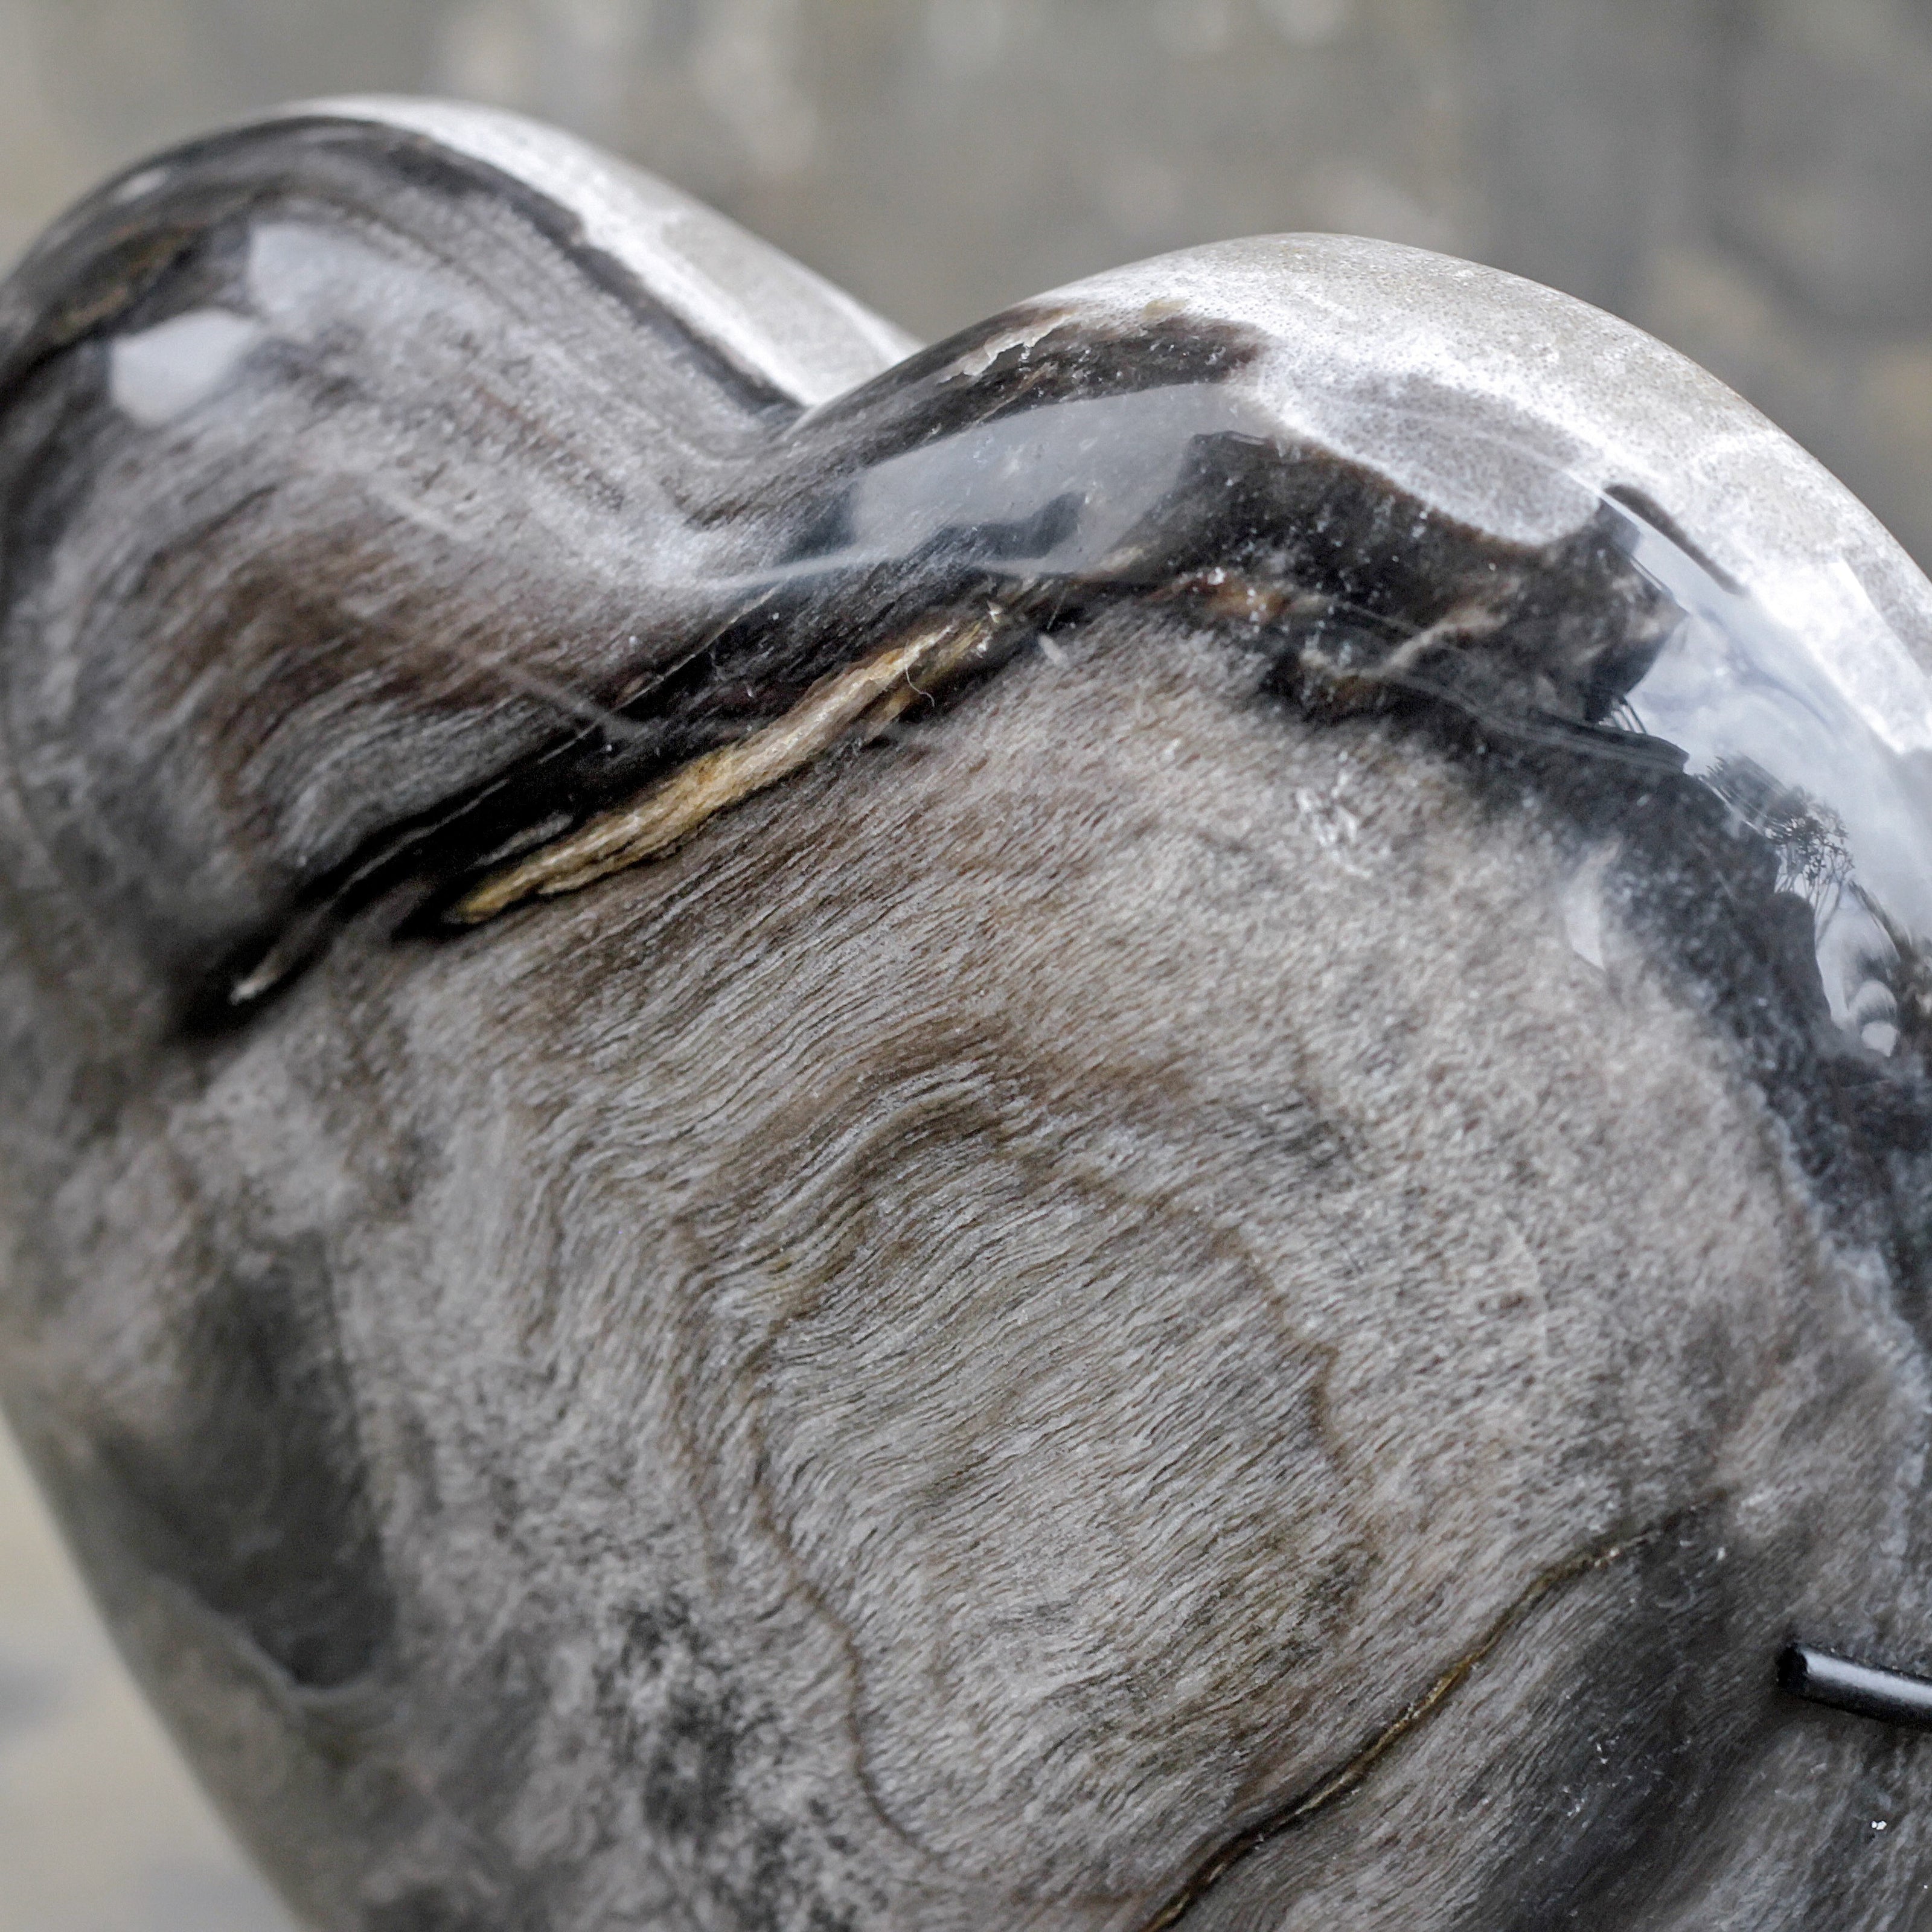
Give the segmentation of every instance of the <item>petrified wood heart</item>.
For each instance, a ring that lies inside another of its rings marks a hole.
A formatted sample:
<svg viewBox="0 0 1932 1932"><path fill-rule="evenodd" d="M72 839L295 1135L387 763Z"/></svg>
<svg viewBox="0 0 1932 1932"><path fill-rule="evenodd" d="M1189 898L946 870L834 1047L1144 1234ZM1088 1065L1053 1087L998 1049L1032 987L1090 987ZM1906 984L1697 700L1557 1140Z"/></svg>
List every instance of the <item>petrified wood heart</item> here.
<svg viewBox="0 0 1932 1932"><path fill-rule="evenodd" d="M1416 251L1326 236L1226 244L1104 275L920 352L799 268L669 192L526 124L454 107L349 102L200 142L111 184L56 229L0 295L0 991L5 1398L128 1654L238 1828L314 1924L377 1932L782 1927L800 1932L1908 1926L1932 1877L1932 1758L1911 1734L1778 1690L1787 1639L1908 1671L1932 1662L1926 1501L1932 1215L1932 586L1818 466L1714 381L1622 325L1540 288Z"/></svg>

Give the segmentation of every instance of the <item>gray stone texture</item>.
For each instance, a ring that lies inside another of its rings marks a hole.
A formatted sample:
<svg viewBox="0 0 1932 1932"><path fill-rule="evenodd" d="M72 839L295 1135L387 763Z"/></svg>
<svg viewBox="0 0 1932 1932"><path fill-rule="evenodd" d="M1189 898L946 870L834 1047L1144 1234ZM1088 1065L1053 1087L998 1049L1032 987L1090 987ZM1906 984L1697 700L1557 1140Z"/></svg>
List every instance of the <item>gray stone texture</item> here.
<svg viewBox="0 0 1932 1932"><path fill-rule="evenodd" d="M1246 232L1333 228L1422 243L1498 263L1607 307L1661 335L1743 391L1840 473L1922 560L1932 556L1932 225L1922 214L1932 172L1932 14L1906 0L0 0L0 252L10 252L103 170L177 135L279 98L355 88L453 92L526 109L627 154L722 206L918 332L937 334L1054 283L1161 250Z"/></svg>
<svg viewBox="0 0 1932 1932"><path fill-rule="evenodd" d="M1897 0L0 0L0 257L104 172L174 138L280 98L352 89L452 92L523 108L628 154L731 213L917 332L936 335L1049 284L1158 250L1244 232L1335 228L1420 243L1498 263L1600 304L1654 331L1741 389L1839 472L1924 562L1932 547L1932 8ZM227 1855L92 1630L10 1464L0 1469L0 1868L2 1932L266 1932L280 1918Z"/></svg>

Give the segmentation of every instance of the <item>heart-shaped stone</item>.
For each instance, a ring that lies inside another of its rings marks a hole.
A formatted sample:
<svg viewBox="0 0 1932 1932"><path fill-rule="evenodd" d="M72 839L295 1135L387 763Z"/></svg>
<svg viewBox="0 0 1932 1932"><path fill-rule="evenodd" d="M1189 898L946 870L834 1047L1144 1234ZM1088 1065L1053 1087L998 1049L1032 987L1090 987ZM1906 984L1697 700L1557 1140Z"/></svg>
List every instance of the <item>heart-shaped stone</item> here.
<svg viewBox="0 0 1932 1932"><path fill-rule="evenodd" d="M1932 1660L1924 1466L1932 1204L1932 588L1839 484L1711 377L1616 320L1510 277L1406 248L1325 236L1225 244L1104 274L920 351L817 278L663 187L528 123L448 104L350 101L304 109L181 149L109 185L52 230L0 295L0 1383L127 1653L219 1798L301 1912L331 1932L632 1926L1132 1932L1155 1928L1896 1927L1932 1868L1932 1772L1883 1720L1818 1712L1776 1686L1789 1638L1909 1671Z"/></svg>

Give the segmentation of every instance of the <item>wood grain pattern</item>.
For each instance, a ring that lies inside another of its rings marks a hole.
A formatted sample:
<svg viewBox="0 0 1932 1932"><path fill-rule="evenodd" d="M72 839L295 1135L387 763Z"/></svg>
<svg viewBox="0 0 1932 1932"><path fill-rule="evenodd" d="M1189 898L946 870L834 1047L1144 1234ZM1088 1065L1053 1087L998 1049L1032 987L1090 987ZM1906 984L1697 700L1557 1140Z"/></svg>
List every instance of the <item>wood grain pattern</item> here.
<svg viewBox="0 0 1932 1932"><path fill-rule="evenodd" d="M1056 298L831 403L775 388L534 192L445 141L343 111L218 139L77 215L8 293L0 450L6 739L0 760L0 1378L14 1418L136 1670L297 1911L330 1932L502 1932L613 1926L900 1931L1909 1927L1932 1865L1924 1742L1783 1700L1771 1664L1793 1631L1922 1666L1928 1648L1925 1341L1915 1255L1913 1041L1882 1066L1824 1030L1767 837L1610 716L1670 634L1659 592L1598 523L1491 530L1332 448L1256 454L1256 332ZM482 869L772 721L922 612L981 612L1004 555L1028 583L982 674L693 824L651 863L454 935L435 916ZM950 434L1129 420L1028 416L1042 394L1154 424L1202 462L1157 527L974 498ZM1204 477L1306 546L1265 580L1215 562ZM923 506L974 502L976 544L873 556ZM197 1000L295 933L273 987L206 1027ZM1448 728L1508 698L1540 677L1534 742ZM1619 758L1574 779L1569 747L1595 731Z"/></svg>

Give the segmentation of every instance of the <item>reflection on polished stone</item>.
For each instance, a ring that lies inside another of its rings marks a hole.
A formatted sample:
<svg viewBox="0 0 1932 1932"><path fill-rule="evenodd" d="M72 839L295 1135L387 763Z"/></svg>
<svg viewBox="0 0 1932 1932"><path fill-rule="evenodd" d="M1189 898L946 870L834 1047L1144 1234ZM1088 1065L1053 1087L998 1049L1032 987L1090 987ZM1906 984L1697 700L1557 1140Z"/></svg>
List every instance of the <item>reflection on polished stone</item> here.
<svg viewBox="0 0 1932 1932"><path fill-rule="evenodd" d="M1833 478L1712 378L1622 323L1531 284L1409 248L1319 235L1191 249L1076 284L925 350L696 204L530 123L449 106L362 100L308 108L174 152L110 184L53 230L0 296L6 784L0 796L5 1389L18 1429L138 1670L296 1909L331 1928L659 1923L1141 1932L1164 1927L1898 1925L1932 1853L1928 1770L1888 1726L1780 1691L1790 1642L1921 1676L1932 1655L1926 1347L1932 1336L1932 585Z"/></svg>

